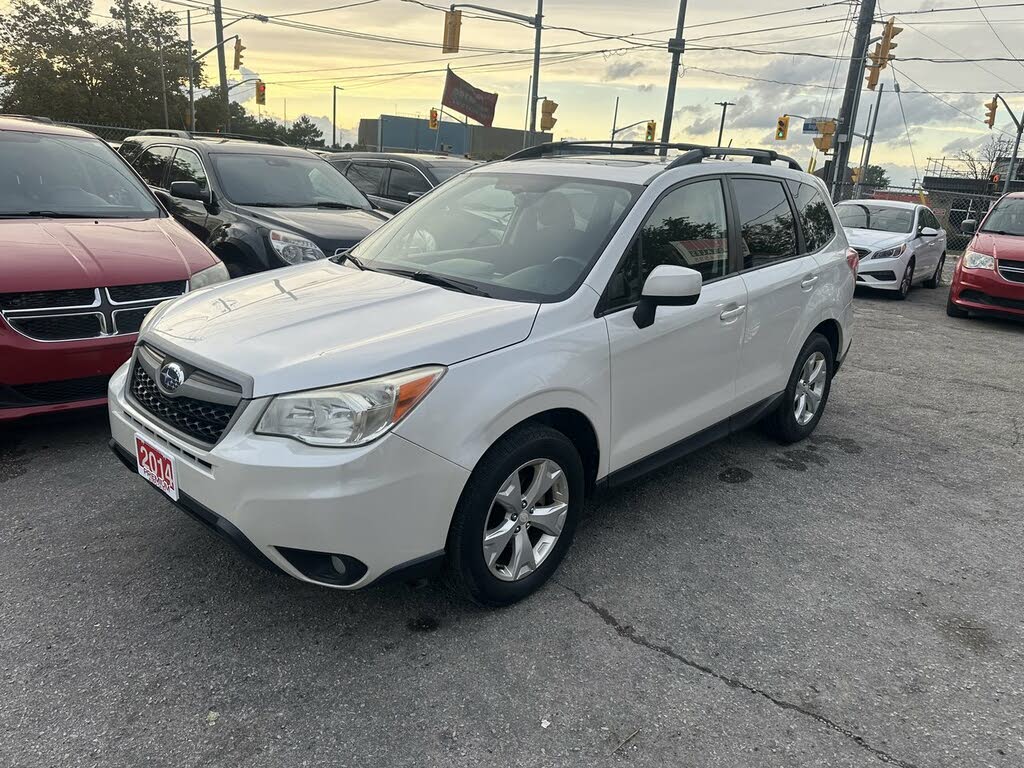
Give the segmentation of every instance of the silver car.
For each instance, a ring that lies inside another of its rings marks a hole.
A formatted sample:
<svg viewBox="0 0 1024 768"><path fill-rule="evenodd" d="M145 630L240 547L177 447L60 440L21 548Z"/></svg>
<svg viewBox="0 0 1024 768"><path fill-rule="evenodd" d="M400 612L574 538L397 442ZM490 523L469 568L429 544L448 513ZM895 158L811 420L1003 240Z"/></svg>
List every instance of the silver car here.
<svg viewBox="0 0 1024 768"><path fill-rule="evenodd" d="M897 292L897 298L905 299L913 284L920 283L929 288L936 288L941 282L947 247L947 234L932 211L924 205L899 201L873 200L855 200L840 203L836 209L850 244L859 254L860 260L857 282L860 286Z"/></svg>

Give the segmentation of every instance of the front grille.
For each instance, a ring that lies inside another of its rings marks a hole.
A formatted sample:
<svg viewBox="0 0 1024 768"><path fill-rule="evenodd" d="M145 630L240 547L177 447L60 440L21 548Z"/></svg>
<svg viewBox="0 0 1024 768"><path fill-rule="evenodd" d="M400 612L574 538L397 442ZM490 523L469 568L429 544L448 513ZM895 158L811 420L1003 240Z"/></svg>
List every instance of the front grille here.
<svg viewBox="0 0 1024 768"><path fill-rule="evenodd" d="M47 308L78 307L92 305L96 300L95 289L79 289L55 291L43 291L0 294L0 310L21 310Z"/></svg>
<svg viewBox="0 0 1024 768"><path fill-rule="evenodd" d="M112 301L120 303L169 298L181 295L185 292L185 280L110 287L107 290Z"/></svg>
<svg viewBox="0 0 1024 768"><path fill-rule="evenodd" d="M963 290L960 294L960 300L997 307L1018 310L1024 310L1024 300L992 296L982 292L974 290Z"/></svg>
<svg viewBox="0 0 1024 768"><path fill-rule="evenodd" d="M999 273L1004 279L1015 282L1024 283L1024 261L1019 261L1000 259L997 261Z"/></svg>
<svg viewBox="0 0 1024 768"><path fill-rule="evenodd" d="M148 306L143 308L127 310L117 311L114 316L115 329L118 334L129 334L138 332L144 319L152 309Z"/></svg>
<svg viewBox="0 0 1024 768"><path fill-rule="evenodd" d="M863 258L868 256L872 252L871 249L865 248L854 248L858 254L859 258Z"/></svg>
<svg viewBox="0 0 1024 768"><path fill-rule="evenodd" d="M872 272L864 271L858 274L871 277L881 281L895 281L896 277L895 272L886 270L888 271L883 271Z"/></svg>
<svg viewBox="0 0 1024 768"><path fill-rule="evenodd" d="M156 384L137 360L133 367L131 393L134 399L149 413L189 436L204 443L213 444L220 439L235 413L237 407L207 402L186 397L167 397L159 391Z"/></svg>
<svg viewBox="0 0 1024 768"><path fill-rule="evenodd" d="M15 330L34 339L49 341L82 339L100 337L103 331L101 314L91 314L67 315L54 315L38 317L11 317L7 320Z"/></svg>
<svg viewBox="0 0 1024 768"><path fill-rule="evenodd" d="M106 398L109 376L102 375L98 376L21 385L12 385L10 389L27 400L46 404L72 402Z"/></svg>

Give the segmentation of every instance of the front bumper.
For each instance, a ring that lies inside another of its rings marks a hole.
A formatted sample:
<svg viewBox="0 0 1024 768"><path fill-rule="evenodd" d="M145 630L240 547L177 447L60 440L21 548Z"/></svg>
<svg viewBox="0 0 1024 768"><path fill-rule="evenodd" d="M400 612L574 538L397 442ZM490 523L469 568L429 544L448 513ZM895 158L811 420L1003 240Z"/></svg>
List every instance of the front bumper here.
<svg viewBox="0 0 1024 768"><path fill-rule="evenodd" d="M1013 282L1005 279L994 270L970 269L962 268L962 259L957 262L951 285L950 299L954 305L964 310L1024 319L1024 283Z"/></svg>
<svg viewBox="0 0 1024 768"><path fill-rule="evenodd" d="M14 331L0 319L0 422L18 419L26 416L100 406L106 403L106 379L130 357L136 339L135 335L72 341L47 342L30 339Z"/></svg>
<svg viewBox="0 0 1024 768"><path fill-rule="evenodd" d="M860 260L858 269L857 286L867 287L884 290L898 290L900 281L905 267L900 258L876 259L867 257Z"/></svg>
<svg viewBox="0 0 1024 768"><path fill-rule="evenodd" d="M217 446L205 451L175 436L125 395L126 365L111 378L109 396L112 447L130 469L135 462L134 437L137 431L175 457L180 507L227 538L252 559L304 581L344 589L360 588L409 565L419 565L443 555L452 514L470 472L391 432L368 446L344 449L317 448L288 439L257 435L251 430L266 401L251 401ZM350 584L328 577L311 559L332 555L356 566L347 572L361 574Z"/></svg>

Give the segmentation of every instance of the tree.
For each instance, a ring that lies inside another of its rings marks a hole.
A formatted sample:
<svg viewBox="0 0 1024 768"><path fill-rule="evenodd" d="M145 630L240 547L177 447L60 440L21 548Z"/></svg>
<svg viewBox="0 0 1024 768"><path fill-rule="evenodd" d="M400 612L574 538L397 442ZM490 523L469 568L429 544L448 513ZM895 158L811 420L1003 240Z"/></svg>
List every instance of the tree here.
<svg viewBox="0 0 1024 768"><path fill-rule="evenodd" d="M188 44L178 36L175 14L158 10L150 1L126 0L108 9L112 20L103 24L93 23L91 0L14 0L9 12L0 16L0 111L41 115L64 121L111 124L133 127L164 125L161 79L161 59L166 91L170 127L185 127Z"/></svg>
<svg viewBox="0 0 1024 768"><path fill-rule="evenodd" d="M303 115L293 122L291 127L286 133L285 142L299 146L324 146L323 133L312 121L307 115Z"/></svg>
<svg viewBox="0 0 1024 768"><path fill-rule="evenodd" d="M974 150L960 150L956 155L956 159L962 164L964 177L975 179L989 179L996 169L1000 160L1005 160L1010 157L1012 146L1009 140L994 137L990 137L986 143Z"/></svg>
<svg viewBox="0 0 1024 768"><path fill-rule="evenodd" d="M887 189L891 183L886 170L881 166L869 164L865 170L864 178L862 182L863 185L877 189Z"/></svg>

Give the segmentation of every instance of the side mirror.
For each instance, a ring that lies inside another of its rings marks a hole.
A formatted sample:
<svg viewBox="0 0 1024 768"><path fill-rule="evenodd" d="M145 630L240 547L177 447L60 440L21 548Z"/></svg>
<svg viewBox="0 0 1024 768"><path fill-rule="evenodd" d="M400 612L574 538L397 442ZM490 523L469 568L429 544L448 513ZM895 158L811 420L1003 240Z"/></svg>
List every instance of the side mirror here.
<svg viewBox="0 0 1024 768"><path fill-rule="evenodd" d="M925 226L920 229L920 236L925 237L937 237L940 231L932 227Z"/></svg>
<svg viewBox="0 0 1024 768"><path fill-rule="evenodd" d="M973 219L965 219L961 225L961 232L966 235L972 235L976 233L977 229L977 221Z"/></svg>
<svg viewBox="0 0 1024 768"><path fill-rule="evenodd" d="M194 181L175 181L170 184L169 191L171 196L175 198L205 202L209 202L209 198L208 194L204 192L198 183Z"/></svg>
<svg viewBox="0 0 1024 768"><path fill-rule="evenodd" d="M423 196L424 192L418 191L411 191L407 193L407 197L411 200L415 200Z"/></svg>
<svg viewBox="0 0 1024 768"><path fill-rule="evenodd" d="M645 328L653 324L658 306L688 306L696 304L699 298L702 286L702 276L700 272L686 267L662 264L654 268L644 283L640 300L634 313L634 321L639 328Z"/></svg>

